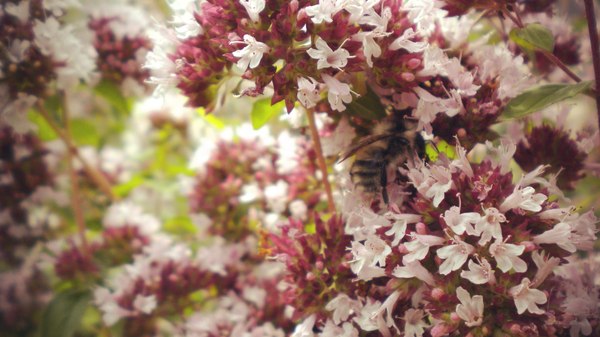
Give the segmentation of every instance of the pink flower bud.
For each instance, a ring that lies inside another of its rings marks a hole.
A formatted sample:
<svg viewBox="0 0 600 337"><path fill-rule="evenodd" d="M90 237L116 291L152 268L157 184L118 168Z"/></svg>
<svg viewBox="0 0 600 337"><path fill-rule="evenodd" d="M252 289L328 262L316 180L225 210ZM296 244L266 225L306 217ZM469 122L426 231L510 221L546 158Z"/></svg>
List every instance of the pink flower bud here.
<svg viewBox="0 0 600 337"><path fill-rule="evenodd" d="M421 64L421 60L419 59L413 58L408 61L407 64L410 69L414 69L418 68Z"/></svg>
<svg viewBox="0 0 600 337"><path fill-rule="evenodd" d="M409 252L409 251L405 246L404 244L399 244L397 247L398 252L402 254L408 254Z"/></svg>
<svg viewBox="0 0 600 337"><path fill-rule="evenodd" d="M313 272L308 272L306 275L306 280L308 281L312 281L316 279L316 277Z"/></svg>
<svg viewBox="0 0 600 337"><path fill-rule="evenodd" d="M415 80L415 75L413 73L405 72L401 74L402 79L408 82L411 82Z"/></svg>
<svg viewBox="0 0 600 337"><path fill-rule="evenodd" d="M452 312L450 316L451 320L454 322L460 322L461 320L461 319L456 312Z"/></svg>
<svg viewBox="0 0 600 337"><path fill-rule="evenodd" d="M433 298L437 300L441 300L442 298L445 294L444 290L443 290L440 288L434 288L431 292L432 299Z"/></svg>
<svg viewBox="0 0 600 337"><path fill-rule="evenodd" d="M323 262L321 261L317 261L315 265L318 271L319 269L320 271L323 270L324 266Z"/></svg>
<svg viewBox="0 0 600 337"><path fill-rule="evenodd" d="M441 337L446 335L449 333L450 329L445 323L439 323L433 327L430 332L432 337Z"/></svg>
<svg viewBox="0 0 600 337"><path fill-rule="evenodd" d="M418 234L424 235L429 234L427 226L424 223L420 222L416 224L416 230Z"/></svg>
<svg viewBox="0 0 600 337"><path fill-rule="evenodd" d="M534 243L530 241L524 241L520 243L520 245L525 246L525 252L531 252L537 249L537 245Z"/></svg>

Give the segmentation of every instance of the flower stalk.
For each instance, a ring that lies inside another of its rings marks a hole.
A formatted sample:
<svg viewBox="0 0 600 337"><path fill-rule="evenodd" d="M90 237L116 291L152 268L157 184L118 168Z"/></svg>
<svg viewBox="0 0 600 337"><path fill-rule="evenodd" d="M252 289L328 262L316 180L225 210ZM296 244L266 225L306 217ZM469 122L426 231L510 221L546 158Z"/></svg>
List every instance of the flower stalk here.
<svg viewBox="0 0 600 337"><path fill-rule="evenodd" d="M78 230L78 234L80 238L84 252L89 253L89 246L85 235L86 229L85 220L81 203L81 195L79 187L77 174L74 167L73 162L75 155L74 151L67 151L67 164L71 189L70 201L74 217ZM71 130L71 126L70 115L67 102L66 93L62 92L62 96L64 125L64 133L70 140Z"/></svg>
<svg viewBox="0 0 600 337"><path fill-rule="evenodd" d="M600 93L598 90L598 83L600 79L600 49L595 14L594 9L594 5L592 0L584 0L585 9L588 26L591 48L593 63L596 88L595 94L596 104L598 116L598 124L600 128Z"/></svg>
<svg viewBox="0 0 600 337"><path fill-rule="evenodd" d="M86 161L80 154L69 133L62 129L52 118L42 102L38 100L37 108L40 114L45 120L57 135L63 141L74 158L77 158L80 162L86 174L99 189L112 201L118 200L118 197L113 193L111 185L104 176ZM66 106L62 108L66 110Z"/></svg>
<svg viewBox="0 0 600 337"><path fill-rule="evenodd" d="M335 206L333 198L331 186L328 179L328 171L326 162L323 153L319 134L316 126L314 113L314 109L306 109L309 126L311 132L311 136L317 157L318 162L320 170L322 173L322 182L326 192L329 212L335 213Z"/></svg>

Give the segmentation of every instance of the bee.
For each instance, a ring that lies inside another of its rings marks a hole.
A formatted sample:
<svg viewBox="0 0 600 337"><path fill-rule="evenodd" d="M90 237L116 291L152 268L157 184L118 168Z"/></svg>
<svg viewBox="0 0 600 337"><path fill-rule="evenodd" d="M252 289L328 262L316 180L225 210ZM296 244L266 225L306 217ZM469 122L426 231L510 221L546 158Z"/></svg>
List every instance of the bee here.
<svg viewBox="0 0 600 337"><path fill-rule="evenodd" d="M388 170L396 171L399 166L416 156L424 159L425 153L425 142L420 133L416 131L417 127L417 121L407 117L407 110L401 110L387 109L391 113L381 122L372 129L371 135L364 137L341 154L339 163L355 155L355 159L350 168L350 174L352 183L365 193L372 195L380 193L385 204L389 204L389 197L387 192L388 180Z"/></svg>

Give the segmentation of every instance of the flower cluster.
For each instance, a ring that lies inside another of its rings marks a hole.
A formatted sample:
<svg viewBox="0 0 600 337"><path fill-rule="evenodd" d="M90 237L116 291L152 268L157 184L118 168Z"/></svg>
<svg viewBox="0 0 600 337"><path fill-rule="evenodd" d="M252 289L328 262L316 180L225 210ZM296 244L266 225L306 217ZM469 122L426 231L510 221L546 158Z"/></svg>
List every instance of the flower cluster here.
<svg viewBox="0 0 600 337"><path fill-rule="evenodd" d="M151 47L150 41L146 36L146 31L150 24L146 14L139 9L125 4L107 4L93 7L90 14L91 18L88 24L89 28L94 32L94 39L93 44L98 54L97 63L97 69L101 73L102 79L110 81L122 87L123 94L143 94L144 90L143 85L148 76L148 72L140 68L145 61L146 54Z"/></svg>
<svg viewBox="0 0 600 337"><path fill-rule="evenodd" d="M414 196L400 204L396 204L384 215L377 215L364 206L347 213L347 233L355 235L352 244L352 269L360 280L379 283L381 279L387 280L387 291L370 300L375 304L368 324L359 325L364 331L378 330L384 335L390 335L392 330L408 335L417 330L420 337L426 330L435 337L450 334L467 335L500 334L548 336L571 327L559 318L568 315L561 303L562 295L554 289L561 283L553 274L564 261L579 250L590 251L594 246L597 219L591 211L580 215L549 200L551 183L540 177L544 168L539 167L514 182L508 167L509 154L499 151L501 159L493 163L487 159L477 165L469 163L464 148L457 147L458 158L451 160L443 157L435 163L418 163L406 171ZM358 317L365 314L357 311Z"/></svg>
<svg viewBox="0 0 600 337"><path fill-rule="evenodd" d="M79 27L82 22L65 23L62 18L71 5L61 2L37 0L6 1L0 8L0 29L2 50L0 56L0 106L2 110L2 119L16 125L20 125L19 132L23 131L23 114L34 105L37 99L46 97L54 90L71 88L82 81L91 82L95 68L96 52L90 42L86 30Z"/></svg>

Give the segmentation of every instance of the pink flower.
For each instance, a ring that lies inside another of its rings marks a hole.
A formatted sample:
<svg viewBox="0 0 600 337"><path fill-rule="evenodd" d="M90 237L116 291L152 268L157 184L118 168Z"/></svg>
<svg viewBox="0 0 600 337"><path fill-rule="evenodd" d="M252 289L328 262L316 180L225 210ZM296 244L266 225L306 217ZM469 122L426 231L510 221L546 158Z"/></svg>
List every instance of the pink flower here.
<svg viewBox="0 0 600 337"><path fill-rule="evenodd" d="M523 314L526 310L534 314L543 314L546 312L541 309L536 305L543 304L547 302L547 298L545 293L537 289L530 288L530 281L528 278L524 278L519 285L512 287L509 291L510 296L512 296L516 305L518 314Z"/></svg>
<svg viewBox="0 0 600 337"><path fill-rule="evenodd" d="M471 298L470 294L462 287L458 287L456 290L457 296L461 303L456 306L456 312L461 319L465 321L466 326L471 327L481 326L483 319L483 311L484 307L483 302L483 297L480 295L476 295Z"/></svg>

